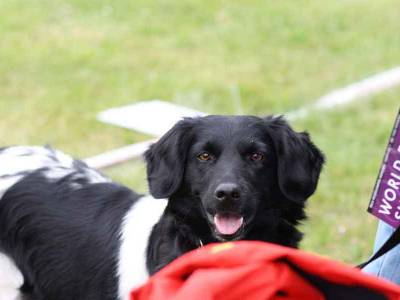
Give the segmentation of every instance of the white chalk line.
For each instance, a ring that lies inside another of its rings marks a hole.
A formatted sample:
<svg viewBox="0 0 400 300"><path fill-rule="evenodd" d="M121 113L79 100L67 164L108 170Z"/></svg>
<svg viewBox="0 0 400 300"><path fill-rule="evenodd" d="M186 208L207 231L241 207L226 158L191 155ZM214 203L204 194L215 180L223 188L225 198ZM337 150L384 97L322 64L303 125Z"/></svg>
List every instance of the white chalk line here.
<svg viewBox="0 0 400 300"><path fill-rule="evenodd" d="M87 165L93 168L98 169L102 169L125 162L129 160L141 157L144 153L150 146L150 145L158 140L154 139L129 145L116 149L88 158L84 160Z"/></svg>
<svg viewBox="0 0 400 300"><path fill-rule="evenodd" d="M339 106L342 106L366 98L394 87L400 84L400 66L398 66L349 85L343 88L335 90L327 94L316 100L313 104L307 105L302 108L284 114L287 119L294 120L307 117L311 113L317 111L329 110ZM108 167L133 159L141 157L146 150L155 140L152 140L130 145L117 149L86 159L85 162L93 168L100 169Z"/></svg>
<svg viewBox="0 0 400 300"><path fill-rule="evenodd" d="M399 66L380 73L379 73L360 81L354 83L340 89L337 89L329 93L318 99L312 104L286 114L285 115L288 119L292 120L307 117L311 112L315 111L328 110L336 107L345 105L366 98L394 87L400 84L400 66Z"/></svg>

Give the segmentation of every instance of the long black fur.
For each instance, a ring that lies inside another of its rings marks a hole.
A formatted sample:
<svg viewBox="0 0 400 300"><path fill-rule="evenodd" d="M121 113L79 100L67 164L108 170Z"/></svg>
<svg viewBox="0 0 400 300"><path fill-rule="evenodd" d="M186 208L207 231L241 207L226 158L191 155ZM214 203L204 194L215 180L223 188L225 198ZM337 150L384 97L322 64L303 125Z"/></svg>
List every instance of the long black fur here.
<svg viewBox="0 0 400 300"><path fill-rule="evenodd" d="M113 183L105 183L91 184L76 190L70 189L71 179L67 177L55 182L51 182L43 176L40 170L28 176L20 182L9 189L0 202L0 250L8 254L14 261L24 276L24 284L22 289L28 300L69 300L74 299L97 300L101 299L108 300L116 299L118 284L117 286L116 268L119 243L119 233L122 219L129 208L140 196L128 189Z"/></svg>

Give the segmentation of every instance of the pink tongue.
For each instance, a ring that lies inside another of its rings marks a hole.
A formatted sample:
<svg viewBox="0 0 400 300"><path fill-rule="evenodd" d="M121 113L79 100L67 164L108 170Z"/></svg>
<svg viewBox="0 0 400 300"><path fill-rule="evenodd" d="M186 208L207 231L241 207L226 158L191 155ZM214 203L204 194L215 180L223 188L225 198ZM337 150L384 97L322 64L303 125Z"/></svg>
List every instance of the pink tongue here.
<svg viewBox="0 0 400 300"><path fill-rule="evenodd" d="M217 231L221 234L227 235L231 235L235 233L239 230L243 223L243 217L242 217L238 215L226 215L216 214L214 217L214 222L216 226Z"/></svg>

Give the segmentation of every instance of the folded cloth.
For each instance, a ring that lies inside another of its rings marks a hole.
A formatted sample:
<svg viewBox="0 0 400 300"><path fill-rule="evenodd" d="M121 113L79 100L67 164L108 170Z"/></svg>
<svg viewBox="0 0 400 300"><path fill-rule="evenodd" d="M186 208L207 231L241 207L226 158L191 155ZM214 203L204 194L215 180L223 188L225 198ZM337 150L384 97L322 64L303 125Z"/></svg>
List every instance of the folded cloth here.
<svg viewBox="0 0 400 300"><path fill-rule="evenodd" d="M157 300L164 299L187 300L206 300L217 299L230 300L295 299L319 300L326 299L338 300L345 299L379 300L384 299L400 299L400 287L382 279L364 273L357 269L329 259L294 249L262 242L251 241L227 242L226 243L212 244L186 254L174 261L149 279L146 284L131 292L131 300Z"/></svg>

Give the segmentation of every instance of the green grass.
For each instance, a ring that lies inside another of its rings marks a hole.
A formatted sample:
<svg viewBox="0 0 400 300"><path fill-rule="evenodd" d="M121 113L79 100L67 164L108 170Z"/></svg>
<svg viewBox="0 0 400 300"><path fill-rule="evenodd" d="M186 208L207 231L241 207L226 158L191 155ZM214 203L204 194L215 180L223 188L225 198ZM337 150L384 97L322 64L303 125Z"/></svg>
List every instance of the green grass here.
<svg viewBox="0 0 400 300"><path fill-rule="evenodd" d="M310 132L313 136L315 141L324 151L327 157L327 163L322 175L318 191L310 200L308 209L309 219L304 226L306 237L303 242L303 248L351 263L364 261L371 249L371 244L375 235L376 219L366 211L383 157L384 153L399 107L400 88L398 88L367 101L333 112L315 115L297 124L300 128L313 128Z"/></svg>
<svg viewBox="0 0 400 300"><path fill-rule="evenodd" d="M263 115L288 111L309 103L329 91L400 63L400 13L398 0L280 1L242 0L232 1L133 1L73 0L69 1L51 0L11 0L0 2L0 145L19 144L50 144L81 158L147 138L143 135L96 122L96 113L104 109L146 99L160 98L211 113L228 114L241 113ZM299 130L307 129L327 155L328 160L317 194L310 200L308 210L310 218L303 226L306 233L302 248L352 263L365 259L370 251L375 231L375 219L365 212L399 102L400 90L396 89L370 99L364 104L343 108L336 111L316 114L293 124ZM146 191L144 165L140 162L134 162L106 171L114 178L142 191Z"/></svg>

